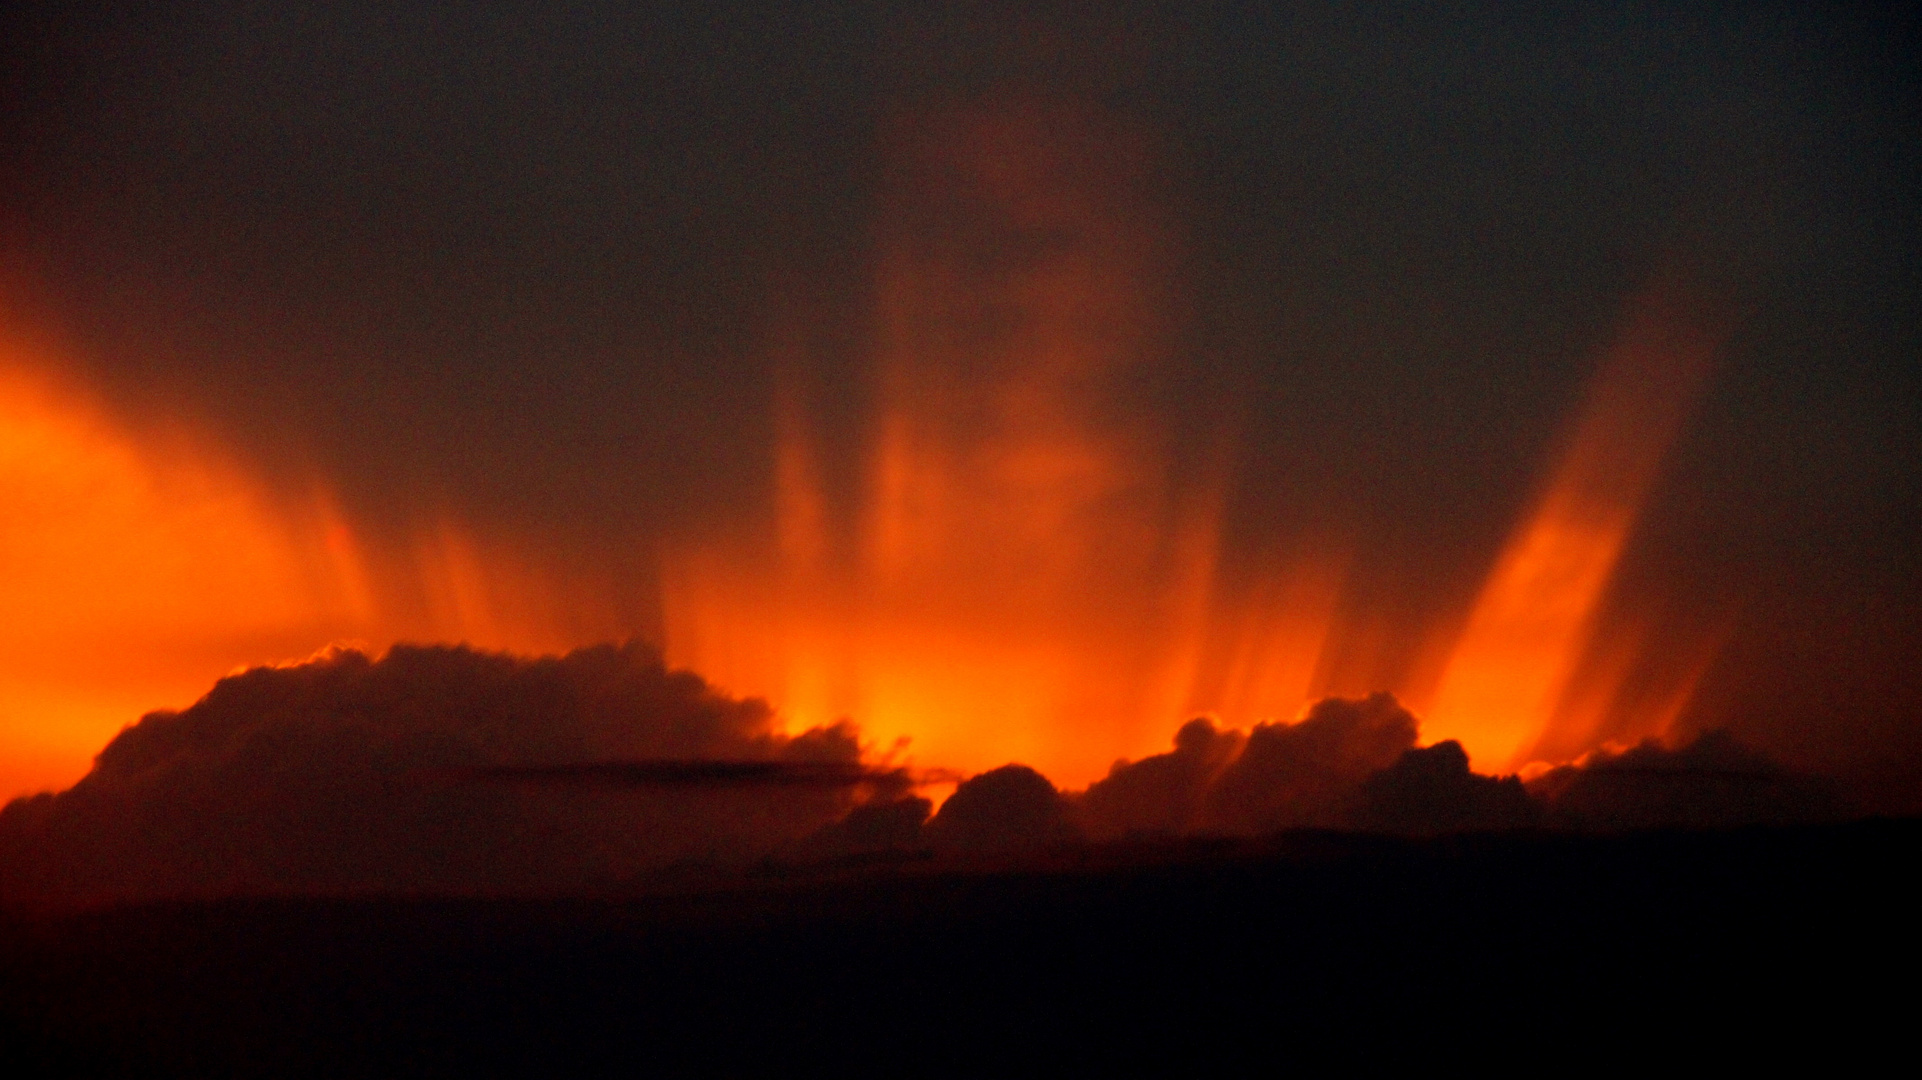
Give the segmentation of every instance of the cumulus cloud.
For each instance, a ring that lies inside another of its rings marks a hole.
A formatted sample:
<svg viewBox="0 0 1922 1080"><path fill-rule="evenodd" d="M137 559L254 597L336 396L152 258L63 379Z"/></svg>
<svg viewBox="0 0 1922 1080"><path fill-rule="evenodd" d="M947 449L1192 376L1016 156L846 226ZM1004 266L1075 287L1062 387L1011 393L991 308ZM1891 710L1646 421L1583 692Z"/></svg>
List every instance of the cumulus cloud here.
<svg viewBox="0 0 1922 1080"><path fill-rule="evenodd" d="M1077 800L1078 816L1091 836L1101 839L1184 835L1196 828L1206 794L1224 769L1235 760L1248 740L1239 730L1218 730L1208 718L1198 718L1185 724L1176 734L1173 752L1113 764L1107 777L1092 784Z"/></svg>
<svg viewBox="0 0 1922 1080"><path fill-rule="evenodd" d="M975 853L1007 853L1077 840L1079 834L1069 819L1067 804L1055 787L1041 774L1024 765L1010 764L964 780L925 828L927 842L935 849Z"/></svg>
<svg viewBox="0 0 1922 1080"><path fill-rule="evenodd" d="M14 802L0 816L0 893L31 896L203 895L237 891L564 891L615 885L668 863L729 864L753 858L840 819L871 787L898 796L906 778L862 767L856 733L846 724L784 737L765 703L721 696L694 674L668 671L648 648L602 646L536 660L459 647L397 647L378 660L346 651L294 667L257 669L228 678L186 711L152 713L114 739L74 789Z"/></svg>
<svg viewBox="0 0 1922 1080"><path fill-rule="evenodd" d="M1091 836L1104 839L1192 834L1257 835L1292 828L1350 828L1418 835L1470 830L1524 827L1539 821L1539 808L1517 779L1474 775L1460 745L1452 741L1417 749L1418 721L1391 694L1379 693L1363 699L1328 698L1314 704L1299 721L1257 724L1251 731L1220 730L1204 717L1182 727L1172 752L1114 765L1107 776L1073 799L1078 818Z"/></svg>
<svg viewBox="0 0 1922 1080"><path fill-rule="evenodd" d="M552 786L633 788L650 787L730 788L772 787L837 788L872 786L896 789L910 782L904 769L874 769L853 762L680 759L648 759L642 760L532 766L494 766L466 773L479 780Z"/></svg>
<svg viewBox="0 0 1922 1080"><path fill-rule="evenodd" d="M1541 810L1517 777L1490 777L1472 772L1466 752L1457 740L1448 740L1429 747L1405 750L1393 765L1368 777L1362 784L1351 823L1364 830L1414 835L1523 828L1540 824Z"/></svg>
<svg viewBox="0 0 1922 1080"><path fill-rule="evenodd" d="M1245 735L1198 718L1181 729L1172 752L1114 764L1108 776L1069 798L1077 822L1094 839L1203 834L1258 835L1296 827L1352 829L1418 836L1537 827L1584 831L1669 827L1697 828L1833 820L1850 812L1829 783L1786 768L1719 732L1673 749L1651 740L1624 752L1600 751L1529 781L1473 773L1464 749L1453 740L1419 748L1417 719L1384 692L1364 699L1327 698L1317 703L1297 722L1258 724Z"/></svg>
<svg viewBox="0 0 1922 1080"><path fill-rule="evenodd" d="M1415 746L1418 730L1416 718L1389 693L1377 693L1364 699L1326 698L1312 706L1300 721L1257 724L1250 732L1241 754L1224 770L1205 798L1202 825L1210 831L1251 834L1301 827L1343 827L1355 812L1362 782Z"/></svg>
<svg viewBox="0 0 1922 1080"><path fill-rule="evenodd" d="M1170 752L1119 763L1084 792L1062 793L1037 771L1015 763L965 779L935 814L907 770L863 762L856 731L846 723L786 736L765 702L729 698L641 646L599 646L557 657L522 658L455 647L397 647L378 660L354 652L228 677L188 710L151 713L112 741L74 789L15 801L0 813L0 898L135 898L259 892L561 893L632 886L662 873L741 870L769 857L786 864L859 863L903 857L1008 855L1080 842L1161 836L1265 834L1292 828L1342 828L1413 835L1544 826L1580 830L1716 826L1829 819L1845 811L1831 790L1715 733L1673 750L1653 742L1553 770L1529 782L1474 774L1459 743L1419 747L1417 720L1390 695L1318 701L1295 723L1260 723L1244 734L1199 718L1181 727Z"/></svg>
<svg viewBox="0 0 1922 1080"><path fill-rule="evenodd" d="M1528 789L1544 804L1549 825L1585 831L1664 827L1706 828L1830 820L1847 815L1849 808L1830 785L1818 778L1797 773L1742 745L1726 732L1715 731L1674 749L1651 739L1622 752L1597 751L1579 763L1554 769L1531 782Z"/></svg>

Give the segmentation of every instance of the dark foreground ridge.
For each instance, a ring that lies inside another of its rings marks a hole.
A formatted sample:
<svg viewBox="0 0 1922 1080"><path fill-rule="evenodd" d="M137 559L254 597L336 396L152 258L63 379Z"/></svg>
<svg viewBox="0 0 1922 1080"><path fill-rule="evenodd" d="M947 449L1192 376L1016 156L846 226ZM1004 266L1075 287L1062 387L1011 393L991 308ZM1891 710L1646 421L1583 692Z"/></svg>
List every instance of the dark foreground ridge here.
<svg viewBox="0 0 1922 1080"><path fill-rule="evenodd" d="M0 918L0 1039L11 1062L53 1074L226 1075L582 1075L610 1071L740 1073L819 1068L923 1074L1221 1066L1246 1058L1278 1064L1331 1055L1353 1065L1388 1059L1477 1062L1527 1059L1547 1048L1588 1059L1686 1043L1718 1060L1803 1047L1833 1060L1895 1038L1909 1010L1902 991L1918 957L1910 878L1922 846L1922 820L1880 820L1842 824L1588 836L1524 832L1413 839L1302 831L1264 840L1062 849L999 868L916 863L713 891L621 899L252 899L13 914Z"/></svg>

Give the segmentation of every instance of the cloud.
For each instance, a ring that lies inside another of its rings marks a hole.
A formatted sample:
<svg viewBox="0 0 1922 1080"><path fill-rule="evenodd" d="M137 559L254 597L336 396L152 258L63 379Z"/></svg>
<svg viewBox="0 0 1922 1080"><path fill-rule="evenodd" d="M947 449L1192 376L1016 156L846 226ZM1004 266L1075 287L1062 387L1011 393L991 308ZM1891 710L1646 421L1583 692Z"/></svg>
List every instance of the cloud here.
<svg viewBox="0 0 1922 1080"><path fill-rule="evenodd" d="M1546 806L1546 821L1554 827L1583 830L1611 830L1664 827L1706 828L1830 820L1850 815L1851 809L1827 781L1791 771L1741 744L1726 732L1714 731L1673 750L1651 739L1623 752L1597 751L1580 763L1551 770L1529 783L1529 791Z"/></svg>
<svg viewBox="0 0 1922 1080"><path fill-rule="evenodd" d="M225 679L186 711L151 713L108 744L87 776L67 792L15 801L0 816L0 893L17 896L156 896L289 891L554 892L612 886L669 863L727 865L748 860L840 820L866 788L893 797L906 788L905 776L862 767L856 733L845 724L784 737L765 702L724 697L692 673L667 671L655 651L635 645L581 649L565 656L527 659L454 647L397 647L378 660L346 651L294 667L257 669Z"/></svg>
<svg viewBox="0 0 1922 1080"><path fill-rule="evenodd" d="M1073 798L1076 815L1089 834L1099 839L1194 834L1258 835L1293 828L1351 828L1416 835L1525 826L1538 822L1540 810L1517 779L1475 775L1460 744L1452 741L1417 749L1418 720L1390 694L1379 693L1363 699L1326 698L1312 706L1300 721L1257 724L1249 733L1218 729L1206 718L1188 722L1176 736L1174 751L1133 762L1116 762L1108 776Z"/></svg>
<svg viewBox="0 0 1922 1080"><path fill-rule="evenodd" d="M1106 778L1092 784L1076 801L1078 816L1091 836L1101 839L1186 834L1194 829L1209 788L1246 745L1247 736L1236 730L1219 731L1208 718L1198 718L1185 724L1176 734L1174 751L1133 761L1116 761Z"/></svg>
<svg viewBox="0 0 1922 1080"><path fill-rule="evenodd" d="M1474 774L1463 747L1453 739L1418 748L1418 720L1386 692L1362 699L1327 698L1313 705L1299 722L1258 724L1245 735L1198 718L1181 728L1172 752L1114 764L1107 777L1068 797L1077 822L1094 840L1187 835L1259 835L1294 828L1354 829L1416 836L1536 827L1588 832L1671 827L1704 828L1833 820L1854 812L1827 781L1790 770L1718 731L1672 750L1653 740L1622 752L1600 751L1523 784L1518 778Z"/></svg>
<svg viewBox="0 0 1922 1080"><path fill-rule="evenodd" d="M1418 722L1390 693L1377 693L1364 699L1326 698L1312 706L1299 722L1257 724L1250 732L1241 754L1223 770L1204 800L1201 825L1207 831L1243 834L1265 833L1293 827L1340 827L1347 825L1356 808L1363 780L1394 763L1403 752L1416 746Z"/></svg>
<svg viewBox="0 0 1922 1080"><path fill-rule="evenodd" d="M882 857L921 854L927 848L924 827L933 808L930 800L915 795L893 800L874 800L854 808L841 820L828 825L781 852L782 861L792 864L829 863L872 861Z"/></svg>
<svg viewBox="0 0 1922 1080"><path fill-rule="evenodd" d="M1787 770L1717 732L1673 750L1652 742L1553 770L1529 782L1474 774L1458 742L1417 747L1417 720L1390 695L1323 699L1295 723L1261 723L1245 734L1198 718L1179 729L1170 752L1116 765L1084 792L1064 794L1035 769L1014 763L965 779L934 816L907 769L863 763L856 731L846 723L785 736L765 702L725 697L692 673L667 671L657 653L634 645L587 648L559 657L523 658L456 647L396 647L377 661L355 651L229 677L186 711L152 713L114 739L72 790L15 801L0 812L0 898L57 900L211 896L240 893L566 893L634 887L662 875L727 874L760 864L864 863L930 854L970 858L1145 836L1258 835L1293 828L1338 828L1415 835L1542 826L1575 830L1722 826L1834 819L1848 810L1822 782Z"/></svg>
<svg viewBox="0 0 1922 1080"><path fill-rule="evenodd" d="M926 839L934 849L978 853L1005 853L1069 842L1080 837L1070 820L1066 801L1045 777L1025 765L1009 764L963 781L925 828Z"/></svg>
<svg viewBox="0 0 1922 1080"><path fill-rule="evenodd" d="M1393 765L1368 777L1360 786L1360 800L1350 821L1357 827L1371 831L1416 835L1529 827L1541 823L1541 809L1517 777L1490 777L1471 772L1467 753L1458 741L1448 740L1429 747L1405 750Z"/></svg>
<svg viewBox="0 0 1922 1080"><path fill-rule="evenodd" d="M645 787L737 788L795 787L837 789L873 785L899 787L908 782L905 770L868 768L857 763L793 761L648 759L633 761L598 762L547 766L493 766L466 774L477 780L568 787L640 788Z"/></svg>

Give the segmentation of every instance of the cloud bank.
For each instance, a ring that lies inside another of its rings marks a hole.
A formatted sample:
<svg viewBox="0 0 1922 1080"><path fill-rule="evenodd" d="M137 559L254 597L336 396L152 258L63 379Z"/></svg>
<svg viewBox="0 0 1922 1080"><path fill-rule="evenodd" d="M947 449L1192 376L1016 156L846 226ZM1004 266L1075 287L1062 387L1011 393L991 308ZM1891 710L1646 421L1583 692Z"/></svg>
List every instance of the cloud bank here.
<svg viewBox="0 0 1922 1080"><path fill-rule="evenodd" d="M0 899L78 900L272 893L573 894L773 866L864 864L901 858L976 861L1092 843L1205 836L1256 836L1305 827L1422 836L1481 830L1695 828L1834 819L1848 810L1829 786L1781 767L1717 732L1673 749L1654 742L1554 769L1530 781L1474 774L1459 742L1420 746L1418 720L1390 694L1321 700L1298 720L1225 731L1204 717L1181 727L1169 752L1117 764L1084 791L1062 792L1034 768L1012 763L963 780L936 813L906 770L864 761L856 730L846 723L787 736L764 701L727 698L691 672L667 670L657 652L634 644L531 659L454 647L397 647L377 661L354 651L228 677L188 710L151 713L110 742L83 781L64 793L17 800L0 813Z"/></svg>
<svg viewBox="0 0 1922 1080"><path fill-rule="evenodd" d="M1651 739L1624 751L1599 750L1575 765L1561 766L1532 781L1530 790L1545 806L1549 825L1586 831L1659 827L1718 827L1839 819L1852 811L1832 785L1820 778L1794 773L1718 731L1673 749Z"/></svg>
<svg viewBox="0 0 1922 1080"><path fill-rule="evenodd" d="M1364 699L1327 698L1313 705L1299 721L1256 724L1248 733L1218 730L1207 718L1191 721L1178 732L1173 752L1120 763L1075 801L1077 818L1092 837L1111 839L1189 835L1258 835L1293 828L1357 829L1418 835L1464 830L1525 827L1538 823L1539 809L1518 780L1474 775L1461 745L1453 740L1418 749L1418 721L1391 694L1379 693Z"/></svg>
<svg viewBox="0 0 1922 1080"><path fill-rule="evenodd" d="M378 660L347 651L293 667L255 669L222 681L186 711L151 713L110 742L86 777L67 792L14 801L0 816L0 891L16 895L197 895L249 891L557 892L612 886L660 866L736 864L839 820L872 783L895 790L889 774L862 769L854 731L843 725L784 737L764 702L725 698L692 673L668 671L648 648L601 646L554 658L526 659L448 647L397 647Z"/></svg>

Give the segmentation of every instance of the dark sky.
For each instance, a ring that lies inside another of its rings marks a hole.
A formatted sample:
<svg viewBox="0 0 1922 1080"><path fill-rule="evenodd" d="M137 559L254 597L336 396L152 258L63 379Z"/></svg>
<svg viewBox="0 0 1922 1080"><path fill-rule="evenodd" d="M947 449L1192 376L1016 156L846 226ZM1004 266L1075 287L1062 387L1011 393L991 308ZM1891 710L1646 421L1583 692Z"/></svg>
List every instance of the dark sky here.
<svg viewBox="0 0 1922 1080"><path fill-rule="evenodd" d="M1334 530L1355 539L1359 587L1432 607L1471 598L1631 295L1656 274L1681 272L1730 311L1728 342L1624 555L1615 594L1653 596L1680 623L1737 621L1705 694L1716 715L1782 752L1900 786L1922 770L1917 544L1922 518L1922 129L1912 5L1066 5L1046 10L972 4L307 4L11 4L0 32L0 272L9 323L57 340L131 423L185 415L288 483L324 475L368 527L402 529L427 505L588 558L759 515L769 501L778 338L799 322L831 495L848 486L870 413L875 236L886 229L887 132L925 107L1008 91L1086 102L1150 135L1152 196L1176 236L1172 358L1118 391L1112 409L1152 416L1175 461L1231 447L1224 550L1232 567L1299 533Z"/></svg>

